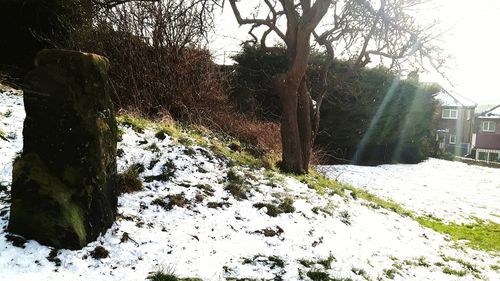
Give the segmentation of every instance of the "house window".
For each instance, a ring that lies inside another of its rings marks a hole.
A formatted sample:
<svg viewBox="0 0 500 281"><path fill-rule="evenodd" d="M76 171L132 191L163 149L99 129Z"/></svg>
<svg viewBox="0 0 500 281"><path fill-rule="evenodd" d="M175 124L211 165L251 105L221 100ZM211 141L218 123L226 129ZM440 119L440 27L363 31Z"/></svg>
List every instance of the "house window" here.
<svg viewBox="0 0 500 281"><path fill-rule="evenodd" d="M458 110L456 109L443 109L442 114L442 119L457 119L458 115Z"/></svg>
<svg viewBox="0 0 500 281"><path fill-rule="evenodd" d="M449 143L452 144L456 144L456 135L450 135L449 138Z"/></svg>
<svg viewBox="0 0 500 281"><path fill-rule="evenodd" d="M479 152L478 154L478 158L476 159L486 161L487 159L487 153L485 152Z"/></svg>
<svg viewBox="0 0 500 281"><path fill-rule="evenodd" d="M482 124L482 131L487 132L495 132L496 123L493 121L483 121Z"/></svg>
<svg viewBox="0 0 500 281"><path fill-rule="evenodd" d="M471 110L467 110L467 120L470 120L471 118Z"/></svg>
<svg viewBox="0 0 500 281"><path fill-rule="evenodd" d="M489 158L488 160L492 162L500 162L499 153L491 153L489 154Z"/></svg>

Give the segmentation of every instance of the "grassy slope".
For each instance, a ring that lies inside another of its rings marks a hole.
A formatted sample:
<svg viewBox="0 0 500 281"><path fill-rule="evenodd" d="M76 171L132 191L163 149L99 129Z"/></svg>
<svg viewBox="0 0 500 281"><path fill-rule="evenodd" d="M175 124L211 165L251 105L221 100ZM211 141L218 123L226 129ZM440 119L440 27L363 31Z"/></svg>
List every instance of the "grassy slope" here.
<svg viewBox="0 0 500 281"><path fill-rule="evenodd" d="M500 225L493 222L476 219L474 224L465 224L445 223L435 218L418 216L410 210L391 200L384 199L361 189L334 181L313 170L308 175L295 175L287 174L306 184L321 194L326 193L335 193L350 198L367 200L372 208L382 208L393 211L401 215L413 218L423 226L430 228L438 232L449 235L453 241L464 241L466 245L472 248L496 253L500 251ZM256 168L266 168L270 177L279 172L275 164L279 156L259 153L254 149L226 136L209 131L203 128L190 126L181 126L171 121L161 121L155 122L129 114L124 114L117 118L119 123L131 125L135 130L140 131L146 128L154 128L158 134L167 134L180 143L195 141L198 145L212 149L218 156L226 159L234 165L241 165ZM183 137L186 133L190 138ZM209 143L206 138L210 139Z"/></svg>

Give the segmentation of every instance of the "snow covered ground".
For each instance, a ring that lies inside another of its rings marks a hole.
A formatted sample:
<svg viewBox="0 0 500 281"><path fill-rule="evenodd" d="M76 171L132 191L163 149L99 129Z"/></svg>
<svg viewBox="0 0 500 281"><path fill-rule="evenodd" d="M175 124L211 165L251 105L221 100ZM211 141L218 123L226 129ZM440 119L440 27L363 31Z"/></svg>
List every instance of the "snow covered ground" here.
<svg viewBox="0 0 500 281"><path fill-rule="evenodd" d="M5 230L8 220L10 182L13 157L22 149L22 123L23 117L22 96L0 93L0 128L10 136L7 140L0 139L0 207L0 280L145 280L150 272L163 268L174 272L181 277L198 277L204 280L236 280L246 278L261 280L328 280L316 278L325 274L332 280L500 280L500 256L469 249L458 249L443 235L422 227L412 219L384 209L374 209L369 203L361 199L343 198L335 194L320 195L295 179L242 167L233 167L207 149L196 145L184 146L168 137L160 141L151 129L140 133L124 125L123 139L118 145L121 153L117 163L121 172L134 163L142 163L146 169L140 176L144 181L144 191L119 196L118 219L111 228L95 242L80 250L53 250L34 241L28 241L22 245L9 241ZM244 179L242 185L246 199L235 198L225 188L235 176ZM293 201L293 212L270 215L271 205L257 208L255 204L264 203L279 206ZM104 258L93 257L92 252L99 245L109 251L109 256ZM167 178L156 177L167 169L173 175Z"/></svg>
<svg viewBox="0 0 500 281"><path fill-rule="evenodd" d="M411 165L384 165L373 167L346 165L321 166L317 169L324 173L330 178L362 188L378 196L392 200L421 215L430 215L447 221L466 222L475 217L500 223L500 169L476 166L463 163L436 159L430 159L419 164Z"/></svg>

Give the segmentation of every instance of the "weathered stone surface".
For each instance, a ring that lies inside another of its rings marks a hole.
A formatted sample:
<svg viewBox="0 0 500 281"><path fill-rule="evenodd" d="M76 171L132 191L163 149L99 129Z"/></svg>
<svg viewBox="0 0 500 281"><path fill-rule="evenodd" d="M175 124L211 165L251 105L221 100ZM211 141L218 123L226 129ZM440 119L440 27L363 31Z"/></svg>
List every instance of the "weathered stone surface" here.
<svg viewBox="0 0 500 281"><path fill-rule="evenodd" d="M57 248L77 249L94 240L111 226L115 218L117 202L116 191L116 148L117 130L113 107L109 95L108 74L108 62L106 58L97 55L63 50L42 50L37 56L34 70L27 75L24 97L26 116L23 132L24 146L22 155L14 162L12 188L12 201L8 231L12 232Z"/></svg>

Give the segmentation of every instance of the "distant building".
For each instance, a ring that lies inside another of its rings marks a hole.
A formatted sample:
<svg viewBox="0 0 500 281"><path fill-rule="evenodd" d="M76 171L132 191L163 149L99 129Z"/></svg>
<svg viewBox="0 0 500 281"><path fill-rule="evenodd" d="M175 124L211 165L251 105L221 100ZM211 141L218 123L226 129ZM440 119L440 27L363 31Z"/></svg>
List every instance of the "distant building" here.
<svg viewBox="0 0 500 281"><path fill-rule="evenodd" d="M476 117L475 132L472 142L476 160L482 160L490 162L500 162L500 105L497 105L481 113Z"/></svg>
<svg viewBox="0 0 500 281"><path fill-rule="evenodd" d="M452 94L443 89L435 95L435 99L439 102L440 106L438 107L440 116L437 117L436 128L436 140L441 150L460 156L465 156L471 153L474 118L474 114L477 104L467 99L456 94Z"/></svg>

